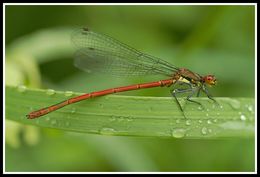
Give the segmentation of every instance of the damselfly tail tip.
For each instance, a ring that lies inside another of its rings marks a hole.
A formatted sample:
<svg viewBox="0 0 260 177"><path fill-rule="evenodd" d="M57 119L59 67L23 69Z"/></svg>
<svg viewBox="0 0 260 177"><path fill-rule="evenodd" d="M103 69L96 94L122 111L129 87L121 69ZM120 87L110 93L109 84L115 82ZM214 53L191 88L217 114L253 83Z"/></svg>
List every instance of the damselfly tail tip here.
<svg viewBox="0 0 260 177"><path fill-rule="evenodd" d="M30 113L26 115L27 119L33 119L37 117L38 116L36 116L33 114Z"/></svg>
<svg viewBox="0 0 260 177"><path fill-rule="evenodd" d="M26 115L27 119L32 119L31 115L29 114Z"/></svg>

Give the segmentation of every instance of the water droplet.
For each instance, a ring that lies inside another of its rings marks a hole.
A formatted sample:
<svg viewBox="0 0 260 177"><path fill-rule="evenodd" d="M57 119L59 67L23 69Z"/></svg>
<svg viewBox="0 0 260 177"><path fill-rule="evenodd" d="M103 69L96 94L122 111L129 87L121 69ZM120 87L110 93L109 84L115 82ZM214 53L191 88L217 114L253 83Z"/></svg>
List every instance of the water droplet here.
<svg viewBox="0 0 260 177"><path fill-rule="evenodd" d="M233 109L239 109L240 107L240 102L239 101L234 99L231 99L230 98L229 103Z"/></svg>
<svg viewBox="0 0 260 177"><path fill-rule="evenodd" d="M65 96L72 96L73 94L73 92L71 91L66 91L65 94Z"/></svg>
<svg viewBox="0 0 260 177"><path fill-rule="evenodd" d="M27 88L25 88L27 87L23 85L19 85L17 88L19 93L20 91L21 93L25 92Z"/></svg>
<svg viewBox="0 0 260 177"><path fill-rule="evenodd" d="M212 124L211 120L208 120L207 122L208 124Z"/></svg>
<svg viewBox="0 0 260 177"><path fill-rule="evenodd" d="M208 132L211 133L212 133L212 129L208 129Z"/></svg>
<svg viewBox="0 0 260 177"><path fill-rule="evenodd" d="M207 107L206 111L209 112L210 111Z"/></svg>
<svg viewBox="0 0 260 177"><path fill-rule="evenodd" d="M199 105L198 110L202 110L203 109L201 105L200 107Z"/></svg>
<svg viewBox="0 0 260 177"><path fill-rule="evenodd" d="M71 110L71 112L72 114L76 112L76 108L74 106Z"/></svg>
<svg viewBox="0 0 260 177"><path fill-rule="evenodd" d="M187 126L191 125L191 121L189 120L187 120L186 123Z"/></svg>
<svg viewBox="0 0 260 177"><path fill-rule="evenodd" d="M218 111L217 115L219 116L220 114Z"/></svg>
<svg viewBox="0 0 260 177"><path fill-rule="evenodd" d="M237 113L240 115L243 113L239 112Z"/></svg>
<svg viewBox="0 0 260 177"><path fill-rule="evenodd" d="M180 123L180 119L177 119L176 122L178 125Z"/></svg>
<svg viewBox="0 0 260 177"><path fill-rule="evenodd" d="M118 119L119 122L121 122L125 120L126 119L122 116L121 115Z"/></svg>
<svg viewBox="0 0 260 177"><path fill-rule="evenodd" d="M249 106L248 107L248 111L253 112L253 106L251 105Z"/></svg>
<svg viewBox="0 0 260 177"><path fill-rule="evenodd" d="M208 129L205 127L204 126L201 130L201 132L204 136L205 135L208 133Z"/></svg>
<svg viewBox="0 0 260 177"><path fill-rule="evenodd" d="M45 119L48 123L50 121L50 117L46 117Z"/></svg>
<svg viewBox="0 0 260 177"><path fill-rule="evenodd" d="M220 105L220 109L223 109L223 107L224 106Z"/></svg>
<svg viewBox="0 0 260 177"><path fill-rule="evenodd" d="M217 123L217 119L214 119L213 122L216 123Z"/></svg>
<svg viewBox="0 0 260 177"><path fill-rule="evenodd" d="M112 122L116 120L116 116L113 116L113 114L109 120Z"/></svg>
<svg viewBox="0 0 260 177"><path fill-rule="evenodd" d="M133 118L131 117L127 118L126 120L129 122L133 121Z"/></svg>
<svg viewBox="0 0 260 177"><path fill-rule="evenodd" d="M46 92L47 95L54 95L55 94L55 90L51 89L48 89Z"/></svg>
<svg viewBox="0 0 260 177"><path fill-rule="evenodd" d="M115 129L111 128L104 127L104 129L103 127L100 131L100 134L107 135L112 135L116 133Z"/></svg>
<svg viewBox="0 0 260 177"><path fill-rule="evenodd" d="M201 124L203 121L201 120L197 121Z"/></svg>
<svg viewBox="0 0 260 177"><path fill-rule="evenodd" d="M54 119L52 120L51 121L51 125L56 125L57 123L58 122Z"/></svg>
<svg viewBox="0 0 260 177"><path fill-rule="evenodd" d="M208 115L210 114L206 113L206 117L210 116Z"/></svg>
<svg viewBox="0 0 260 177"><path fill-rule="evenodd" d="M246 120L245 114L244 116L243 113L240 117L241 120L244 121Z"/></svg>
<svg viewBox="0 0 260 177"><path fill-rule="evenodd" d="M177 128L172 131L172 136L176 138L183 138L185 136L186 132L186 130L182 128Z"/></svg>

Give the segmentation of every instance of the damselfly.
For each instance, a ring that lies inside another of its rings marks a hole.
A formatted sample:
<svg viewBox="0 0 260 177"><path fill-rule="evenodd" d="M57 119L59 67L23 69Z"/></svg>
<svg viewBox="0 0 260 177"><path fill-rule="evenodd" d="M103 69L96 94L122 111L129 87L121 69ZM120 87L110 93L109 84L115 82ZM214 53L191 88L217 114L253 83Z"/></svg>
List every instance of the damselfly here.
<svg viewBox="0 0 260 177"><path fill-rule="evenodd" d="M75 66L84 71L90 71L98 73L106 73L123 76L133 76L153 74L160 74L167 77L169 79L152 82L119 87L88 93L66 100L54 105L32 112L27 115L27 119L33 119L44 115L71 104L84 100L114 93L147 88L158 87L162 87L166 86L169 87L173 85L187 85L187 88L180 88L172 89L171 93L184 115L184 111L176 96L181 93L188 93L187 100L202 106L200 102L190 99L196 92L198 97L201 91L205 93L208 98L216 102L209 93L207 87L216 84L216 79L214 75L210 75L202 76L188 69L174 66L168 62L141 52L106 35L93 32L86 28L83 28L76 31L72 35L72 41L77 48L78 49L75 54Z"/></svg>

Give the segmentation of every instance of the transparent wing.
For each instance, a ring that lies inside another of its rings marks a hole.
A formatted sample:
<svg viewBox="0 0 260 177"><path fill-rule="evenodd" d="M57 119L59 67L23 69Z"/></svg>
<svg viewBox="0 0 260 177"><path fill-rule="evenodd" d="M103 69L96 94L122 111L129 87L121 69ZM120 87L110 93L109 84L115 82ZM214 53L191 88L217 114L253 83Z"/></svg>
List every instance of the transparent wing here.
<svg viewBox="0 0 260 177"><path fill-rule="evenodd" d="M82 70L87 71L102 73L106 73L118 76L130 76L134 75L157 74L161 74L169 76L172 76L174 72L178 70L178 68L165 61L160 59L143 53L120 42L108 36L101 34L96 33L84 28L76 31L72 35L72 41L78 50L75 54L75 66Z"/></svg>

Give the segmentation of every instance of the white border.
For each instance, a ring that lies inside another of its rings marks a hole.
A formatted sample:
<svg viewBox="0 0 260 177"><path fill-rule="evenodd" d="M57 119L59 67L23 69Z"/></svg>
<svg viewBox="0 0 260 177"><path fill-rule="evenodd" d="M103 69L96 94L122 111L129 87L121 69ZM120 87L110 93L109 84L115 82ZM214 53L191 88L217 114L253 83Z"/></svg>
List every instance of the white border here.
<svg viewBox="0 0 260 177"><path fill-rule="evenodd" d="M3 3L3 99L3 115L5 115L5 86L4 88L5 82L5 6L8 5L109 5L107 6L114 5L112 6L119 5L124 5L122 6L131 5L161 5L211 5L209 6L216 5L232 5L255 6L255 172L6 172L5 169L5 116L3 116L3 173L8 174L257 174L257 126L256 128L257 122L257 99L256 101L257 95L257 73L256 75L257 69L257 3Z"/></svg>
<svg viewBox="0 0 260 177"><path fill-rule="evenodd" d="M4 5L125 5L123 6L128 5L164 5L162 6L167 5L210 5L208 6L215 5L255 5L256 7L257 3L4 3Z"/></svg>
<svg viewBox="0 0 260 177"><path fill-rule="evenodd" d="M257 171L257 5L255 5L255 171Z"/></svg>
<svg viewBox="0 0 260 177"><path fill-rule="evenodd" d="M5 114L6 116L5 111L5 5L3 5L3 175L5 172Z"/></svg>

